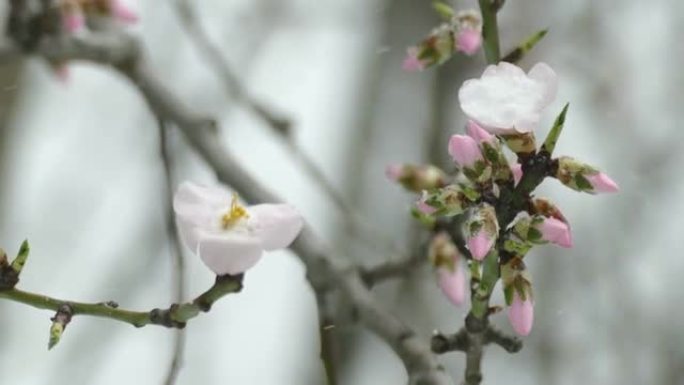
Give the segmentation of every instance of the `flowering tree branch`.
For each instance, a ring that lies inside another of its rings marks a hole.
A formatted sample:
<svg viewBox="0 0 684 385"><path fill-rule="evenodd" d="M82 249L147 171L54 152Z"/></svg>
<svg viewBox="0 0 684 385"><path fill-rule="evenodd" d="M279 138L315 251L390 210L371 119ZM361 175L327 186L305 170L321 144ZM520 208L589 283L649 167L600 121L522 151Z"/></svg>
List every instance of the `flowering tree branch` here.
<svg viewBox="0 0 684 385"><path fill-rule="evenodd" d="M190 143L216 172L219 180L236 188L247 199L253 201L278 201L279 199L252 178L220 143L215 120L198 113L190 108L175 95L148 69L141 49L137 40L116 30L110 30L82 37L51 35L44 35L34 49L29 50L51 62L64 62L72 60L85 60L111 66L128 78L140 91L154 113L179 127ZM291 248L307 266L307 277L316 292L338 289L354 307L360 321L387 342L403 362L407 370L411 384L432 385L445 385L453 383L432 353L427 343L397 318L383 309L373 296L362 278L358 267L333 258L334 253L317 238L309 227L305 227ZM81 304L70 302L75 314L93 314L121 320L139 326L150 324L162 324L166 326L178 327L201 310L209 310L201 306L208 299L215 300L224 294L238 290L240 286L232 285L219 290L211 290L189 304L173 307L163 311L143 312L129 312L98 304ZM0 291L0 297L14 300L38 307L57 310L65 301L30 294L14 289Z"/></svg>

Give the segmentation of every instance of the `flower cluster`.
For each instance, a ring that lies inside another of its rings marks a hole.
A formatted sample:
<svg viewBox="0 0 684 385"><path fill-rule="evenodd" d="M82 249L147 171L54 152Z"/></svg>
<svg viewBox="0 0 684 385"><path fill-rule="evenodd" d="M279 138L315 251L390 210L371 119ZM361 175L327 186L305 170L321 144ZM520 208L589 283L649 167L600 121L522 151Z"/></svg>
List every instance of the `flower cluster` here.
<svg viewBox="0 0 684 385"><path fill-rule="evenodd" d="M456 14L449 6L442 4L437 10L448 20L437 27L420 43L407 49L407 54L403 63L403 69L410 72L422 70L433 65L442 64L459 51L467 55L472 55L478 51L482 43L481 29L482 23L479 13L473 10L462 11Z"/></svg>
<svg viewBox="0 0 684 385"><path fill-rule="evenodd" d="M504 62L487 67L480 79L467 80L459 90L460 106L469 119L465 135L453 135L448 142L448 151L458 171L452 175L428 165L431 177L416 178L421 166L390 167L387 174L411 191L420 193L413 212L434 230L428 253L430 261L437 271L439 286L452 303L461 304L465 300L466 279L460 261L466 258L470 263L472 302L488 298L495 281L484 287L479 287L488 262L494 264L500 272L511 325L518 334L527 335L531 331L533 319L533 297L531 280L523 259L532 247L549 243L566 248L572 247L572 237L569 223L555 204L546 199L533 197L532 192L545 177L553 177L574 190L592 193L617 192L618 186L609 177L590 166L568 157L551 158L553 150L563 127L567 106L559 116L543 145L538 149L534 135L543 111L555 98L557 87L557 74L547 65L539 62L527 74L515 65ZM469 255L461 255L453 242L462 238ZM509 161L506 148L516 155L516 162Z"/></svg>

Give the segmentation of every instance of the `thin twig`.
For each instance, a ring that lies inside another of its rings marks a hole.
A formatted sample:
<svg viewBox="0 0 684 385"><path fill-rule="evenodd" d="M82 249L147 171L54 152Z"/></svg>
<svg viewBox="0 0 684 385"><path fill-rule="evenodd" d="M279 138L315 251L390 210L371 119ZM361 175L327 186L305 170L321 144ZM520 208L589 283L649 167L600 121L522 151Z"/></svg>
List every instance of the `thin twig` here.
<svg viewBox="0 0 684 385"><path fill-rule="evenodd" d="M265 122L278 133L284 136L288 136L292 125L289 119L276 112L251 96L235 74L217 46L213 44L209 36L199 21L197 16L189 0L174 0L174 7L181 20L181 24L185 29L188 35L193 41L200 52L206 59L209 66L213 68L223 83L225 89L229 96L248 107L249 110Z"/></svg>
<svg viewBox="0 0 684 385"><path fill-rule="evenodd" d="M157 325L172 328L183 328L188 321L203 312L208 312L214 302L228 294L239 292L242 288L242 275L230 276L219 276L211 288L190 302L172 305L166 309L155 309L148 311L135 311L120 309L117 304L111 301L98 303L84 303L59 299L40 294L23 291L15 288L0 290L0 298L9 300L41 309L56 311L64 304L68 304L73 311L73 316L84 315L106 318L130 324L136 327L141 327L149 325Z"/></svg>
<svg viewBox="0 0 684 385"><path fill-rule="evenodd" d="M184 28L210 66L222 81L225 92L230 96L247 106L253 113L264 121L287 145L293 158L329 198L343 216L346 232L376 251L401 255L397 246L378 228L372 225L359 211L357 207L346 199L328 179L316 163L297 143L291 135L292 123L288 120L256 100L250 95L216 45L212 41L202 26L193 8L188 0L174 0L175 7Z"/></svg>
<svg viewBox="0 0 684 385"><path fill-rule="evenodd" d="M118 70L136 85L154 113L165 118L181 129L188 141L216 172L219 180L234 187L249 201L276 202L281 200L265 188L251 176L222 144L217 132L215 120L199 114L186 105L162 83L146 65L137 41L129 36L110 30L107 34L98 33L90 36L48 39L41 44L38 53L47 59L86 60L112 66ZM290 246L307 267L307 276L314 290L327 290L331 285L337 288L355 308L360 320L367 328L380 336L394 351L403 362L408 374L411 384L432 385L445 385L453 383L434 356L425 340L417 335L396 317L382 308L363 282L357 269L345 262L333 258L334 252L321 242L309 226L305 226L297 240Z"/></svg>
<svg viewBox="0 0 684 385"><path fill-rule="evenodd" d="M183 258L182 249L178 236L173 209L173 178L172 161L169 146L168 132L170 128L163 120L158 118L160 147L165 179L165 190L167 198L165 214L165 219L167 235L169 240L169 251L172 258L172 289L174 292L174 300L177 304L184 300L186 294L185 273L185 266ZM172 385L176 383L181 368L185 346L185 332L183 328L175 331L174 335L173 350L172 356L164 383L166 385Z"/></svg>

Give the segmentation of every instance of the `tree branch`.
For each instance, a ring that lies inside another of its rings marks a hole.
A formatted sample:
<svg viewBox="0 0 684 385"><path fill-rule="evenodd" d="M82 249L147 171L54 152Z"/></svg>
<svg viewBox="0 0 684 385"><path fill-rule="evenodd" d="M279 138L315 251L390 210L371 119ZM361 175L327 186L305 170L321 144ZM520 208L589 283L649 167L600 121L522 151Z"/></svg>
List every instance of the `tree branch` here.
<svg viewBox="0 0 684 385"><path fill-rule="evenodd" d="M158 119L159 129L160 153L163 165L165 184L165 194L167 198L165 214L165 219L167 235L169 240L169 252L172 259L171 264L173 269L172 288L174 292L174 300L177 304L184 300L186 294L185 275L185 266L183 258L182 247L178 238L175 217L173 210L173 178L172 161L169 147L168 138L170 127L165 123L163 119ZM185 330L179 329L175 333L171 360L164 383L166 385L173 385L176 383L181 366L185 347Z"/></svg>
<svg viewBox="0 0 684 385"><path fill-rule="evenodd" d="M276 113L251 97L215 44L211 40L198 19L196 14L188 0L174 0L175 7L184 28L208 64L214 71L222 82L226 93L246 106L284 140L290 151L293 158L299 165L329 198L342 215L345 222L345 231L367 245L381 251L399 255L397 248L377 226L372 226L353 204L347 199L333 186L315 161L297 143L292 135L292 122Z"/></svg>
<svg viewBox="0 0 684 385"><path fill-rule="evenodd" d="M113 31L105 33L94 33L86 37L46 37L39 46L37 53L49 60L86 60L111 66L130 79L140 91L154 113L178 126L185 135L188 141L216 172L219 180L236 188L248 201L276 202L281 200L262 186L249 175L222 145L216 129L216 121L194 111L168 90L147 66L138 43L133 37ZM430 350L429 345L398 319L380 306L362 280L357 268L333 258L333 251L319 241L310 226L305 226L297 240L290 246L307 267L307 276L314 290L327 290L332 284L353 304L361 322L385 341L405 364L411 385L445 385L453 383ZM144 324L151 317L146 313L140 313L135 320L137 324ZM50 304L50 309L64 301L54 300ZM16 298L16 290L2 293L6 299L11 292ZM217 299L210 293L208 297L197 299ZM198 310L196 305L189 310ZM177 314L169 309L168 313Z"/></svg>
<svg viewBox="0 0 684 385"><path fill-rule="evenodd" d="M208 312L213 304L215 302L227 294L239 292L242 288L242 275L232 276L226 275L217 277L216 281L212 287L191 302L180 304L174 304L166 309L155 309L144 312L119 309L117 304L113 302L97 303L85 303L62 300L39 294L31 293L14 288L0 290L0 298L22 303L40 309L57 311L64 305L68 305L72 310L73 316L84 315L106 318L130 324L136 327L141 327L149 325L157 325L172 328L183 328L189 320L196 317L201 312Z"/></svg>

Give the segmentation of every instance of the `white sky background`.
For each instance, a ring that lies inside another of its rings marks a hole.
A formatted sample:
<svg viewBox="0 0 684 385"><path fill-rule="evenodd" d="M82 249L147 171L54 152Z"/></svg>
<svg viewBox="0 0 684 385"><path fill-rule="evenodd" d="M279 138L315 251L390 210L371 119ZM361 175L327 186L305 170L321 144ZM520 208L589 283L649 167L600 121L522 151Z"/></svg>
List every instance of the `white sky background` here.
<svg viewBox="0 0 684 385"><path fill-rule="evenodd" d="M552 27L549 34L522 67L544 60L557 70L561 80L559 97L545 118L546 128L567 100L572 106L557 152L584 159L612 175L624 189L619 195L595 197L573 193L548 180L539 194L555 199L573 225L575 249L540 248L528 259L535 281L536 323L523 351L512 357L496 347L487 350L484 366L485 384L671 384L684 382L684 359L679 282L684 269L681 241L684 186L677 179L684 141L681 125L684 8L677 0L586 2L509 1L500 17L503 47L508 47L539 28ZM58 297L86 301L117 300L123 307L143 310L165 306L170 302L171 272L164 227L165 196L156 122L135 89L111 71L90 65L74 64L69 85L57 83L41 62L30 60L8 92L16 92L16 110L0 132L2 154L0 168L0 245L11 253L28 237L33 249L19 287ZM201 20L253 94L294 118L297 141L378 226L403 245L411 228L406 209L412 197L382 179L385 163L424 160L435 73L405 74L399 70L405 46L419 39L432 25L427 1L304 0L272 1L205 0L197 3ZM268 254L246 277L244 292L217 303L212 311L191 321L187 329L188 348L179 384L292 385L321 383L315 303L298 260L286 251ZM3 301L0 305L0 384L161 384L171 353L172 331L153 327L139 329L103 319L76 317L53 352L46 351L50 313ZM320 233L365 264L381 257L342 241L338 212L290 158L286 148L253 116L230 103L215 76L185 36L167 1L141 2L142 24L135 30L143 36L154 68L182 98L197 109L220 117L226 143L261 180L302 211ZM447 305L424 268L405 284L387 283L375 289L384 302L428 339L433 328L454 332L466 312ZM346 360L344 385L401 384L406 375L395 356L372 335L345 324L339 331ZM451 134L460 131L464 121L455 99L459 82L482 72L483 57L450 62L452 107L446 112ZM177 177L210 183L215 179L177 134L172 137ZM186 254L190 295L206 289L214 279L200 261ZM460 379L464 357L456 353L440 359ZM510 332L503 314L493 320Z"/></svg>

